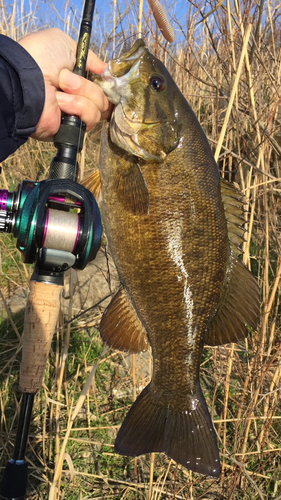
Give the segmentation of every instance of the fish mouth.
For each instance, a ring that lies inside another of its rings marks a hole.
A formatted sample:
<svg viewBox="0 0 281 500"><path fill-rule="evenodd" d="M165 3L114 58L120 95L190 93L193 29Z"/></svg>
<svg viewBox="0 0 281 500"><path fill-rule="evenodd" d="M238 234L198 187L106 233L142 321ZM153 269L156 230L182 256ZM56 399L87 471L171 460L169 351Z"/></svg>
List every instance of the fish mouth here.
<svg viewBox="0 0 281 500"><path fill-rule="evenodd" d="M112 59L109 63L109 70L112 76L119 78L127 74L147 49L144 42L140 37L135 43L128 52L115 59Z"/></svg>
<svg viewBox="0 0 281 500"><path fill-rule="evenodd" d="M129 80L135 72L136 72L142 56L147 50L144 42L142 39L138 39L130 50L118 58L110 60L102 75L93 75L92 80L99 85L107 96L110 102L116 105L118 105L122 99L124 89L127 85Z"/></svg>
<svg viewBox="0 0 281 500"><path fill-rule="evenodd" d="M155 112L152 119L145 115L142 104L134 101L135 97L131 88L132 82L136 82L140 77L143 62L147 62L145 58L147 53L149 62L151 57L142 39L138 39L129 51L117 58L109 61L108 65L100 76L95 79L109 99L115 106L111 116L110 125L109 129L111 141L120 148L130 153L147 161L152 161L161 162L167 157L167 147L166 143L158 140L157 131L162 138L167 135L163 130L165 126L166 120L161 120Z"/></svg>

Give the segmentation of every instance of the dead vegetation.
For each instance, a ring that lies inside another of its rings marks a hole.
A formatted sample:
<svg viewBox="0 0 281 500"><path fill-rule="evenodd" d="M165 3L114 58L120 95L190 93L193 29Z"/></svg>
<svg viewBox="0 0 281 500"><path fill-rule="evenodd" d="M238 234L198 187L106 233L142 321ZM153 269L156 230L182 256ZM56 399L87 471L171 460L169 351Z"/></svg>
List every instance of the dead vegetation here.
<svg viewBox="0 0 281 500"><path fill-rule="evenodd" d="M113 449L114 438L127 410L139 391L148 381L151 369L149 360L142 357L128 359L120 353L104 350L96 330L104 303L70 323L69 318L85 308L84 304L62 316L50 356L43 388L37 398L27 457L30 467L29 498L118 499L164 499L229 500L248 499L281 500L281 405L280 401L281 349L280 298L281 131L280 82L281 77L280 4L270 1L257 3L253 0L214 2L166 2L176 33L176 42L170 46L161 36L146 5L140 23L138 2L119 4L114 0L109 6L105 22L98 4L93 39L94 50L107 59L121 50L123 41L128 48L140 25L147 44L165 63L197 115L208 137L223 176L239 185L246 198L247 240L244 244L243 260L257 277L261 288L262 309L258 331L250 331L247 339L241 344L205 349L201 369L202 385L217 431L222 461L222 475L220 481L199 477L169 461L164 455L154 455L132 459L117 456ZM3 313L0 345L1 353L0 369L1 377L0 408L1 472L12 453L20 397L16 390L20 357L18 336L22 329L23 313L8 317ZM22 178L36 179L39 169L46 177L53 154L52 146L31 142L3 163L2 188L14 189ZM25 284L30 273L16 255L11 238L1 235L2 270L1 285L6 297ZM24 14L23 5L15 1L11 8L1 3L0 18L0 32L16 38L39 26L33 14ZM95 166L100 126L87 136L81 166L87 170ZM110 280L113 270L104 260L98 269L102 293L106 296L115 285ZM70 15L63 23L67 31L71 25Z"/></svg>

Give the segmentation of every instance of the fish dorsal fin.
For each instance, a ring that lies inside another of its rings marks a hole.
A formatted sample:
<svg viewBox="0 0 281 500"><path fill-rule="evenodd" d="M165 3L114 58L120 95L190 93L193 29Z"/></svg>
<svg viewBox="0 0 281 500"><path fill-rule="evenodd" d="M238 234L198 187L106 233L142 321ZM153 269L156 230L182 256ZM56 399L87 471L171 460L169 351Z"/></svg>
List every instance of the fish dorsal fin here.
<svg viewBox="0 0 281 500"><path fill-rule="evenodd" d="M100 202L102 197L101 190L101 179L100 172L98 169L91 173L90 176L83 180L81 184L89 190L93 194L95 198L98 203Z"/></svg>
<svg viewBox="0 0 281 500"><path fill-rule="evenodd" d="M227 224L228 234L230 242L231 249L237 257L239 255L243 252L240 246L245 240L244 237L245 230L243 226L245 222L244 211L245 202L242 194L239 190L235 188L233 184L228 182L224 179L221 178L220 183L222 198L224 206L225 213Z"/></svg>
<svg viewBox="0 0 281 500"><path fill-rule="evenodd" d="M248 333L248 326L255 329L260 311L260 291L256 279L237 256L242 253L240 246L244 239L244 202L242 194L231 184L221 178L221 189L227 223L228 232L231 249L227 271L222 289L218 308L210 323L205 336L205 343L209 345L219 345L227 343L236 342L245 338Z"/></svg>
<svg viewBox="0 0 281 500"><path fill-rule="evenodd" d="M149 209L149 195L147 186L140 168L136 159L133 155L128 155L129 159L130 160L125 162L125 157L121 168L116 170L115 177L115 185L119 195L120 200L126 209L131 211L136 215L140 215L147 214Z"/></svg>
<svg viewBox="0 0 281 500"><path fill-rule="evenodd" d="M100 333L102 338L107 345L111 346L115 349L132 353L138 353L146 351L148 347L148 341L145 329L139 318L127 292L122 287L113 298L104 313L100 325Z"/></svg>

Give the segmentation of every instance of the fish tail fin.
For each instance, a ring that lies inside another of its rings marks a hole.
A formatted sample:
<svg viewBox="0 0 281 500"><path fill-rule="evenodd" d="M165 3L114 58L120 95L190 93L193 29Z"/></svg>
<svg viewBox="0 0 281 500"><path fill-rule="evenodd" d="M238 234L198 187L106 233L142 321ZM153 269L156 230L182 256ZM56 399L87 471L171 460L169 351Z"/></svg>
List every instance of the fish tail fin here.
<svg viewBox="0 0 281 500"><path fill-rule="evenodd" d="M214 477L220 477L220 466L219 453L215 433L209 412L199 382L198 383L196 394L189 398L181 411L163 405L159 399L154 397L150 384L144 389L132 406L123 423L116 438L115 448L116 452L122 455L133 456L154 452L164 452L178 463L195 472Z"/></svg>

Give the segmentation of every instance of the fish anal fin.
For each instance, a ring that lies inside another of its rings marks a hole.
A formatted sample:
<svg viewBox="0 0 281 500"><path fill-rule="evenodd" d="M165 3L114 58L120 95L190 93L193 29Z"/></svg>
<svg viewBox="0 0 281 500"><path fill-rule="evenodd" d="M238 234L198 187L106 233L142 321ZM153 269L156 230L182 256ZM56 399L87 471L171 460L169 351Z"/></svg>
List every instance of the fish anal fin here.
<svg viewBox="0 0 281 500"><path fill-rule="evenodd" d="M153 452L164 452L178 463L195 472L214 477L220 477L220 466L219 455L215 433L208 409L198 382L197 392L184 402L182 410L174 409L170 406L165 406L164 402L155 397L150 383L142 392L132 406L120 429L115 442L115 451L121 455L136 456Z"/></svg>
<svg viewBox="0 0 281 500"><path fill-rule="evenodd" d="M99 327L101 336L105 343L115 349L132 353L138 353L146 351L148 347L148 341L146 331L137 314L127 292L122 287L113 298L104 313Z"/></svg>
<svg viewBox="0 0 281 500"><path fill-rule="evenodd" d="M101 184L101 179L100 172L98 169L96 170L90 174L90 176L83 180L81 184L89 190L93 194L95 198L98 203L101 201L102 197Z"/></svg>
<svg viewBox="0 0 281 500"><path fill-rule="evenodd" d="M217 310L208 327L204 340L207 345L219 345L243 340L248 335L248 325L256 330L258 318L260 311L260 291L256 279L253 275L246 267L241 260L236 257L233 251L231 254L229 267L221 293L221 299Z"/></svg>

